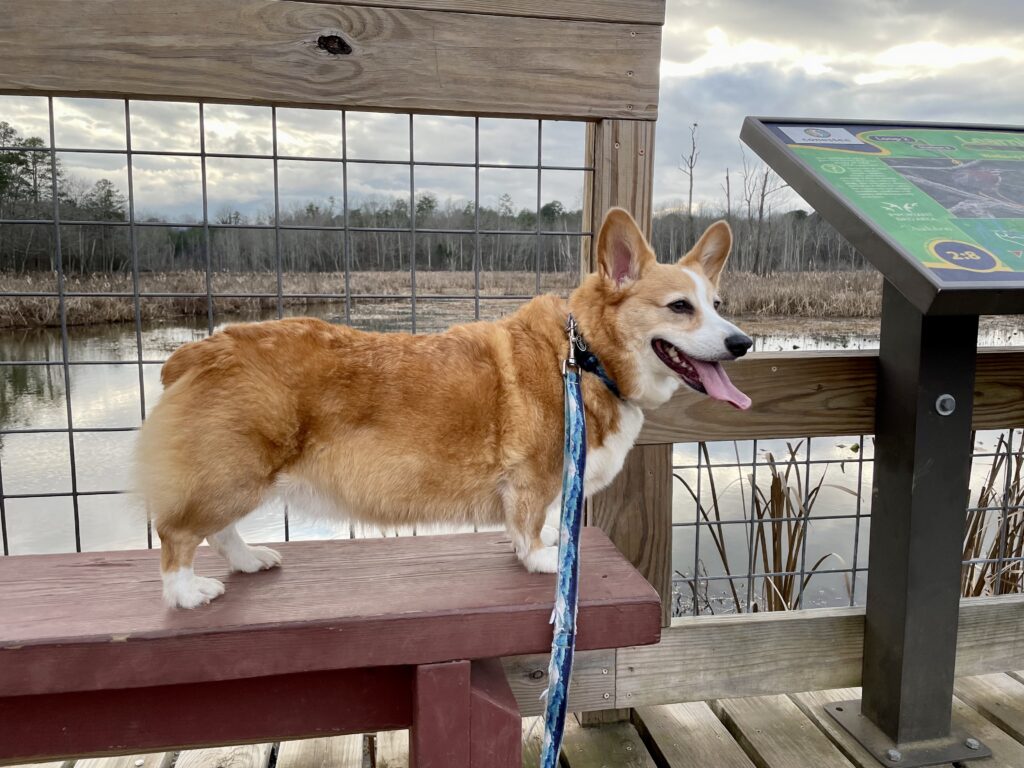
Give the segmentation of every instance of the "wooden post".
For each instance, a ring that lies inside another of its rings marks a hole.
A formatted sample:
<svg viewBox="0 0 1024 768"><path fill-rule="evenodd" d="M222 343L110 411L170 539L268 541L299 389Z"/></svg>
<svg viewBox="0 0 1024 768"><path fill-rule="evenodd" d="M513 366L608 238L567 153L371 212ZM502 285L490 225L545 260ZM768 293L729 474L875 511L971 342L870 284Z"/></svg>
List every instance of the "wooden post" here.
<svg viewBox="0 0 1024 768"><path fill-rule="evenodd" d="M471 768L520 768L522 764L522 721L519 708L499 659L472 661L471 676Z"/></svg>
<svg viewBox="0 0 1024 768"><path fill-rule="evenodd" d="M436 664L422 665L416 667L413 702L413 723L410 732L410 768L470 768L471 722L470 688L471 682L469 660Z"/></svg>
<svg viewBox="0 0 1024 768"><path fill-rule="evenodd" d="M602 528L619 549L658 591L662 599L662 626L669 626L671 615L671 497L672 486L671 444L636 446L628 456L622 471L611 485L588 502L587 523ZM587 125L587 164L593 167L593 182L584 201L584 215L593 235L581 256L581 272L588 273L596 267L596 234L606 211L615 205L631 212L647 238L651 236L655 122L651 121L605 120ZM580 719L584 725L596 725L629 718L629 709L583 714Z"/></svg>
<svg viewBox="0 0 1024 768"><path fill-rule="evenodd" d="M636 446L628 456L621 474L607 489L589 501L587 522L602 528L621 551L658 591L663 601L663 625L668 626L671 616L671 444ZM589 217L590 231L595 232L608 208L618 206L630 211L647 237L651 236L653 175L654 121L604 120L587 126L587 161L593 168L593 183L584 207L585 215ZM597 262L592 244L581 260L583 271L592 271Z"/></svg>

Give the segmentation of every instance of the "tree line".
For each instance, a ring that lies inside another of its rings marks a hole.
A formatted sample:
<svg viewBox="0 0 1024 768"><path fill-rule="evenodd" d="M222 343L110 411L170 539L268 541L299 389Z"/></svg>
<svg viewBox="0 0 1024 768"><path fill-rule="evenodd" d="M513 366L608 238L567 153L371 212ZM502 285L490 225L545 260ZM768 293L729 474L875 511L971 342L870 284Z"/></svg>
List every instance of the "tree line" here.
<svg viewBox="0 0 1024 768"><path fill-rule="evenodd" d="M273 213L246 215L236 209L212 212L208 234L198 222L181 222L182 226L164 226L152 219L128 232L127 194L106 178L88 186L65 171L58 156L55 165L39 137L23 137L8 124L0 121L0 147L25 147L0 151L0 220L29 222L54 218L54 190L61 220L83 222L60 227L62 266L69 273L123 272L132 270L132 237L141 271L205 270L208 257L212 270L245 272L274 271L279 261L283 271L323 272L344 270L346 247L349 267L356 271L407 271L414 261L418 270L472 270L478 245L480 270L571 272L579 267L583 211L552 199L538 209L515 207L511 195L503 194L494 206L439 199L431 193L418 194L412 207L408 197L370 196L349 200L347 245L341 229L347 222L342 202L332 198L280 211L280 231L274 229ZM732 224L736 243L729 268L766 274L775 271L861 269L866 263L817 213L772 211L771 198L780 183L766 167L744 167L741 199L734 206L727 176L725 207L693 206L692 179L698 154L695 126L686 171L692 183L687 209L665 209L654 214L652 244L662 259L673 260L690 248L707 224L724 217ZM55 227L47 224L0 224L0 264L4 270L26 273L55 270ZM407 230L414 224L417 230L460 230L464 232L417 232L415 243ZM489 229L518 234L486 234ZM483 234L466 233L479 227Z"/></svg>

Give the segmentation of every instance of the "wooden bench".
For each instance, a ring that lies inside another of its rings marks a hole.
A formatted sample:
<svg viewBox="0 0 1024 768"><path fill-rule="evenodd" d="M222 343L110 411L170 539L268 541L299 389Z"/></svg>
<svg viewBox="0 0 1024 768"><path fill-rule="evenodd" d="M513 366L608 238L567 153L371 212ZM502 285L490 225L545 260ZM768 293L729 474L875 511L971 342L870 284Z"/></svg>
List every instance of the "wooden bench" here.
<svg viewBox="0 0 1024 768"><path fill-rule="evenodd" d="M197 561L197 572L226 579L230 586L223 597L196 611L168 610L161 602L157 551L13 557L0 560L0 763L411 728L413 766L501 768L520 765L520 714L499 661L500 657L549 651L554 577L524 572L501 532L427 537L290 543L281 545L283 568L257 574L228 574L222 560L203 547ZM587 650L656 643L660 637L661 603L655 591L595 527L583 530L578 649Z"/></svg>

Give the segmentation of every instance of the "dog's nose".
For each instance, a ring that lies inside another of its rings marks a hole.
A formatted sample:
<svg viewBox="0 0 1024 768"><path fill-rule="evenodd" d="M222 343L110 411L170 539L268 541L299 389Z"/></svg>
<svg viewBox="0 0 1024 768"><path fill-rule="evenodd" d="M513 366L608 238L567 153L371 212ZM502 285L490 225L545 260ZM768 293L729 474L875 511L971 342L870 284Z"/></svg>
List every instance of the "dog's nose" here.
<svg viewBox="0 0 1024 768"><path fill-rule="evenodd" d="M735 357L743 357L753 344L753 341L747 336L741 333L737 333L730 336L725 339L725 345L728 351Z"/></svg>

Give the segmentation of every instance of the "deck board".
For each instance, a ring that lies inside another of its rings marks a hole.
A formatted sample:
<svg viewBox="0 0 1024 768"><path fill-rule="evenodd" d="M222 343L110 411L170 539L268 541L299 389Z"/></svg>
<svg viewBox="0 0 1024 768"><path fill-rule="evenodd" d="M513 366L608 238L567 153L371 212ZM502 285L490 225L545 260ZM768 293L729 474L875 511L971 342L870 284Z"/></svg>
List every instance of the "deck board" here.
<svg viewBox="0 0 1024 768"><path fill-rule="evenodd" d="M364 737L360 735L351 735L282 742L279 746L276 764L276 768L362 768L364 752Z"/></svg>
<svg viewBox="0 0 1024 768"><path fill-rule="evenodd" d="M984 743L994 752L991 758L965 764L979 768L1021 768L1024 764L1024 745L962 700L956 697L953 703L953 717L955 722ZM847 757L859 768L878 768L878 763L843 730L838 727L835 722L822 708L827 703L861 697L859 687L792 695L793 699L801 709L819 725ZM965 689L976 691L981 698L991 696L996 687L983 683L979 685L976 678L965 678L957 684L966 683ZM947 764L944 768L953 768Z"/></svg>
<svg viewBox="0 0 1024 768"><path fill-rule="evenodd" d="M82 759L75 762L71 760L66 764L66 768L71 768L72 763L74 762L74 768L170 768L174 760L175 753L171 752L161 752L161 753ZM60 766L58 762L55 766Z"/></svg>
<svg viewBox="0 0 1024 768"><path fill-rule="evenodd" d="M613 766L617 768L658 768L636 729L631 723L618 723L595 727L582 727L574 717L570 716L567 720L562 750L562 757L568 768L602 768Z"/></svg>
<svg viewBox="0 0 1024 768"><path fill-rule="evenodd" d="M1024 742L1024 683L1009 674L992 674L958 679L955 685L955 694L987 719L1019 741Z"/></svg>
<svg viewBox="0 0 1024 768"><path fill-rule="evenodd" d="M524 717L522 723L523 737L522 764L523 768L538 768L544 732L543 717Z"/></svg>
<svg viewBox="0 0 1024 768"><path fill-rule="evenodd" d="M659 765L668 765L672 768L753 768L753 764L706 702L689 703L646 707L635 710L635 725Z"/></svg>
<svg viewBox="0 0 1024 768"><path fill-rule="evenodd" d="M785 695L719 700L712 703L712 708L758 768L849 768L853 766L806 715Z"/></svg>
<svg viewBox="0 0 1024 768"><path fill-rule="evenodd" d="M409 730L404 730L378 733L376 737L376 768L409 768Z"/></svg>
<svg viewBox="0 0 1024 768"><path fill-rule="evenodd" d="M175 763L175 768L267 768L272 750L273 744L252 744L244 745L183 751Z"/></svg>

